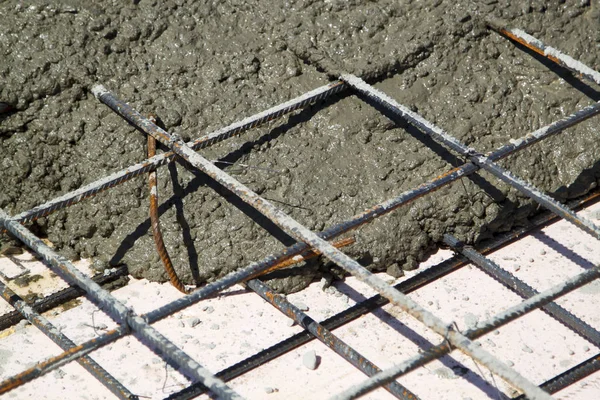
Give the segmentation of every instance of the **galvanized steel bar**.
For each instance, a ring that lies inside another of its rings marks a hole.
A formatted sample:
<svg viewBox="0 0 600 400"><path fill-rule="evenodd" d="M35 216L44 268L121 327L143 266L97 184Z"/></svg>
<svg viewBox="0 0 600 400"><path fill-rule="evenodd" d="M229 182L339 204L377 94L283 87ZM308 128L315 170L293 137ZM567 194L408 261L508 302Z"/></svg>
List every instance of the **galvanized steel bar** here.
<svg viewBox="0 0 600 400"><path fill-rule="evenodd" d="M340 251L266 200L195 152L179 137L168 133L143 116L126 103L118 99L101 85L97 85L91 90L97 98L129 122L147 134L151 135L168 147L194 167L199 169L248 204L260 212L298 241L302 241L320 251L326 257L374 289L437 333L445 337L455 346L534 399L549 399L548 395L518 373L453 329L451 325L444 322L412 300L389 285L385 281L368 271L357 262Z"/></svg>
<svg viewBox="0 0 600 400"><path fill-rule="evenodd" d="M519 43L533 51L570 70L571 71L581 75L587 79L599 85L600 85L600 73L556 49L550 46L546 46L542 41L528 34L520 29L512 28L507 28L504 23L498 20L489 19L485 21L489 27L500 34Z"/></svg>
<svg viewBox="0 0 600 400"><path fill-rule="evenodd" d="M514 275L505 270L493 261L480 253L470 246L465 245L452 235L445 234L443 238L444 243L473 262L479 268L511 290L524 298L529 298L540 293ZM541 308L543 311L576 333L596 346L600 346L600 332L556 303L550 303Z"/></svg>
<svg viewBox="0 0 600 400"><path fill-rule="evenodd" d="M600 267L595 267L566 280L555 286L524 301L500 313L484 322L477 328L467 330L463 335L474 340L519 318L528 313L546 305L560 297L587 284L600 277ZM452 350L446 342L442 343L427 350L417 356L413 357L406 361L390 368L347 390L335 397L336 400L354 399L367 393L394 379L443 356ZM527 399L531 396L526 393Z"/></svg>
<svg viewBox="0 0 600 400"><path fill-rule="evenodd" d="M39 255L54 272L69 283L78 285L85 290L91 300L117 322L129 327L144 343L166 361L178 367L179 371L193 380L201 381L213 392L222 397L240 399L241 397L226 385L171 342L143 319L80 271L65 258L61 256L50 248L18 222L13 220L0 208L0 226L5 228Z"/></svg>
<svg viewBox="0 0 600 400"><path fill-rule="evenodd" d="M550 210L596 238L600 240L600 228L586 218L578 216L566 207L547 195L541 192L533 186L496 164L492 159L477 152L473 149L463 144L443 130L397 102L389 96L373 87L354 75L343 75L341 79L346 82L361 94L372 100L397 116L408 121L436 141L445 145L460 154L466 157L477 166L489 172L501 180L509 184Z"/></svg>
<svg viewBox="0 0 600 400"><path fill-rule="evenodd" d="M323 326L314 320L280 295L275 293L266 285L258 279L253 279L245 283L249 288L288 317L292 319L319 340L362 372L369 377L382 370L379 368ZM398 399L413 400L419 398L397 382L393 381L383 387Z"/></svg>
<svg viewBox="0 0 600 400"><path fill-rule="evenodd" d="M298 243L275 254L271 255L260 261L255 262L216 281L211 283L187 296L178 299L147 314L149 321L154 322L194 304L211 295L248 279L259 275L276 264L289 259L310 247L303 243ZM478 170L478 166L469 162L448 172L413 189L407 191L394 198L389 199L370 208L348 220L326 230L319 235L323 238L329 240L358 227L392 211L418 198L438 189ZM600 103L596 103L573 114L528 134L501 147L497 150L489 154L489 158L496 161L505 157L532 144L558 133L565 129L594 116L600 113Z"/></svg>
<svg viewBox="0 0 600 400"><path fill-rule="evenodd" d="M37 312L20 297L2 282L0 280L0 295L26 318L29 322L40 330L61 348L66 351L76 347L75 343L62 333L51 323L44 317ZM138 397L133 394L116 379L90 357L84 356L78 360L79 364L97 379L116 396L121 399L137 399Z"/></svg>
<svg viewBox="0 0 600 400"><path fill-rule="evenodd" d="M153 171L157 168L173 161L175 154L171 152L166 152L111 174L71 192L67 193L34 208L15 215L13 219L25 223L50 214L61 209L68 207L108 189L123 183L137 176ZM287 114L328 98L345 90L347 86L342 82L336 81L308 92L291 100L217 130L187 143L190 147L197 150L208 147L258 126L281 117Z"/></svg>

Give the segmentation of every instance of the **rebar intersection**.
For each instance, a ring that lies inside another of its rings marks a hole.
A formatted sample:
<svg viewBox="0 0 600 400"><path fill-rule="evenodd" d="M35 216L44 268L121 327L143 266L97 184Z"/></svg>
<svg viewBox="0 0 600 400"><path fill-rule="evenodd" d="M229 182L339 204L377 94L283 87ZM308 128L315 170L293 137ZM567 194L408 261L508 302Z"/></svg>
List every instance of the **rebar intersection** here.
<svg viewBox="0 0 600 400"><path fill-rule="evenodd" d="M531 298L487 321L486 327L476 331L460 332L372 274L326 241L372 220L405 204L482 168L504 181L595 237L600 239L600 229L527 183L498 166L495 161L600 113L600 103L589 106L566 118L527 135L485 156L463 145L447 133L401 105L355 76L345 75L338 81L188 144L164 131L101 86L93 87L93 94L129 122L169 147L173 152L157 156L12 218L0 209L0 224L38 253L64 279L83 288L99 307L122 325L117 332L110 332L85 344L73 347L51 366L55 366L72 359L73 355L82 356L128 333L142 336L149 346L191 379L198 381L223 398L241 398L220 380L152 328L151 324L232 285L251 279L247 285L261 294L270 290L254 278L277 263L291 258L310 248L319 252L405 310L444 338L440 345L390 370L380 372L372 365L365 373L373 377L364 383L341 394L335 398L354 398L382 385L390 383L399 375L441 356L454 348L458 348L523 392L529 398L549 398L548 394L470 341L528 312L543 306L562 295L598 277L598 269L593 269L567 281L562 285L540 294L529 291L523 294ZM20 224L73 204L140 174L150 171L173 160L175 153L261 212L297 240L297 244L263 260L252 264L143 316L138 316L77 270L66 260L51 250ZM194 151L349 88L360 96L365 96L470 161L427 183L371 208L349 220L320 233L312 232L199 155ZM596 78L589 68L565 58L561 53L516 30L520 42L528 40L528 47L539 46L545 54L586 77ZM553 316L560 321L571 321L573 330L598 345L599 332L555 308ZM312 324L306 324L305 328L322 340L329 340L349 358L357 358L360 354L328 332L321 336L311 330ZM492 269L488 261L448 236L445 241L484 268ZM295 307L280 300L273 303L285 313L306 320ZM399 398L416 398L406 389L393 382L388 389ZM0 383L0 394L24 381L20 378ZM119 398L134 398L132 394L121 388ZM516 32L489 24L502 34ZM28 318L38 318L29 311ZM362 365L373 364L366 360Z"/></svg>

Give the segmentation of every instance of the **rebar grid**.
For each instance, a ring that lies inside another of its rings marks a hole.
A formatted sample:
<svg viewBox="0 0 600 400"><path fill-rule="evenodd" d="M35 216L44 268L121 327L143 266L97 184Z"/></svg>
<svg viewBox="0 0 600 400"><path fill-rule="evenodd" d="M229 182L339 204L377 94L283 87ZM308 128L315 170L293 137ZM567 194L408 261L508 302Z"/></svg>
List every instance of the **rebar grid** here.
<svg viewBox="0 0 600 400"><path fill-rule="evenodd" d="M220 169L192 149L177 135L168 133L143 116L129 105L115 96L101 85L97 85L91 90L98 99L130 123L162 143L194 167L201 171L268 218L290 236L317 249L327 258L375 290L438 334L447 339L453 345L498 375L533 399L547 399L551 397L531 382L454 329L451 324L440 319L369 271L357 262L299 223L284 212Z"/></svg>
<svg viewBox="0 0 600 400"><path fill-rule="evenodd" d="M231 128L236 124L188 144L155 126L124 103L119 101L99 86L94 89L95 95L131 123L171 148L174 152L155 157L133 167L119 172L12 218L0 209L0 224L37 252L58 271L63 278L84 288L122 326L114 339L128 333L127 328L133 328L135 334L143 336L152 330L149 324L199 301L207 296L239 282L256 276L278 262L284 261L312 247L369 285L444 337L448 341L504 378L531 398L549 398L546 393L471 343L468 339L483 336L482 328L461 334L382 281L325 241L369 221L440 187L482 168L518 189L595 237L600 237L600 230L591 222L579 217L535 188L494 164L498 159L595 115L600 111L598 103L584 109L571 116L532 133L485 156L465 146L440 129L353 76L344 76L343 80L359 92L410 122L451 149L468 158L469 162L432 181L378 205L347 222L337 225L318 235L305 228L193 151L229 137L254 126L345 89L347 85L341 81L318 89L273 109L277 111L251 117L239 123L237 128ZM151 312L143 319L122 306L107 293L99 291L86 276L80 273L66 260L54 253L18 223L31 220L72 204L133 177L152 170L171 161L174 154L178 154L267 216L300 242L296 245L251 265L185 297ZM592 269L522 303L491 319L486 328L492 330L517 318L523 314L537 308L598 277L598 269ZM597 76L588 72L596 72L518 30L498 29L502 33L508 32L528 43L529 48L536 46L543 50L545 56L595 80ZM198 365L190 375L210 383L208 387L216 393L234 398L236 394ZM160 349L177 353L168 360L186 370L178 361L186 360L187 355L169 344L154 330L147 338ZM92 345L86 351L80 346L74 348L80 356L96 349ZM376 378L389 372L384 371L368 381L374 389L382 382L373 383ZM447 353L451 347L445 341L438 347ZM592 333L592 340L597 342L597 333ZM426 358L427 352L420 359Z"/></svg>

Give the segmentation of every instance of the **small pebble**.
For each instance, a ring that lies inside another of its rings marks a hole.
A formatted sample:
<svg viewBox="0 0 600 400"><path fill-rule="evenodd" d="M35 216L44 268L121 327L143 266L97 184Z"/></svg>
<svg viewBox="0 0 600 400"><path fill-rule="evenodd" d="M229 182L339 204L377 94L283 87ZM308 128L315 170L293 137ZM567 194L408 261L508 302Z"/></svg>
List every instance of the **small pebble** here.
<svg viewBox="0 0 600 400"><path fill-rule="evenodd" d="M522 350L527 353L533 353L533 350L529 347L526 345L524 346L523 346Z"/></svg>
<svg viewBox="0 0 600 400"><path fill-rule="evenodd" d="M60 369L55 370L54 373L54 377L57 379L62 379L67 375L63 370L59 368Z"/></svg>
<svg viewBox="0 0 600 400"><path fill-rule="evenodd" d="M535 260L532 258L530 258L529 261L531 263L533 263Z"/></svg>
<svg viewBox="0 0 600 400"><path fill-rule="evenodd" d="M295 302L296 307L302 311L309 311L309 307L304 303L302 301L299 301Z"/></svg>
<svg viewBox="0 0 600 400"><path fill-rule="evenodd" d="M213 313L214 312L214 308L211 306L206 306L202 308L202 310L209 314Z"/></svg>
<svg viewBox="0 0 600 400"><path fill-rule="evenodd" d="M179 327L185 327L185 325L183 321L178 321L177 323Z"/></svg>
<svg viewBox="0 0 600 400"><path fill-rule="evenodd" d="M583 350L584 352L588 352L590 350L589 346L585 345L583 348Z"/></svg>
<svg viewBox="0 0 600 400"><path fill-rule="evenodd" d="M545 255L546 253L545 249L541 249L540 251L540 255Z"/></svg>
<svg viewBox="0 0 600 400"><path fill-rule="evenodd" d="M193 318L188 321L188 325L191 327L194 327L200 324L201 322L199 318Z"/></svg>
<svg viewBox="0 0 600 400"><path fill-rule="evenodd" d="M220 328L221 327L217 324L212 324L210 327L211 330L219 330Z"/></svg>
<svg viewBox="0 0 600 400"><path fill-rule="evenodd" d="M212 349L216 348L216 344L211 342L212 343L210 343L206 346L210 349Z"/></svg>
<svg viewBox="0 0 600 400"><path fill-rule="evenodd" d="M571 356L575 354L575 352L574 351L570 349L569 351L569 355L571 355Z"/></svg>
<svg viewBox="0 0 600 400"><path fill-rule="evenodd" d="M521 265L515 264L514 263L513 268L515 272L519 271L521 267L519 266Z"/></svg>
<svg viewBox="0 0 600 400"><path fill-rule="evenodd" d="M265 387L264 389L265 393L270 394L276 392L277 390L273 388L269 387Z"/></svg>
<svg viewBox="0 0 600 400"><path fill-rule="evenodd" d="M464 296L462 300L464 301L468 301L471 299L467 296Z"/></svg>
<svg viewBox="0 0 600 400"><path fill-rule="evenodd" d="M303 355L303 363L305 367L311 370L315 370L318 366L318 359L314 350L310 350Z"/></svg>

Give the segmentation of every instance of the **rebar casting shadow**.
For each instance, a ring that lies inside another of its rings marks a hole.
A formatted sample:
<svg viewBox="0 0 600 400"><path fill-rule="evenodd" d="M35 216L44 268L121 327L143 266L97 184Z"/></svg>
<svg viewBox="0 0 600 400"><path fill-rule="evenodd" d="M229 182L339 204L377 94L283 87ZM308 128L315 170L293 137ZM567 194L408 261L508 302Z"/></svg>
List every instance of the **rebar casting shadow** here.
<svg viewBox="0 0 600 400"><path fill-rule="evenodd" d="M508 396L501 392L492 384L463 364L455 359L449 353L438 359L444 366L452 370L458 376L466 380L473 385L478 388L491 399L508 400ZM382 308L379 307L370 313L399 334L403 336L421 348L426 350L435 346L430 341L404 324L397 318L390 314ZM338 281L334 284L336 288L357 303L367 300L367 298L353 288L342 281Z"/></svg>
<svg viewBox="0 0 600 400"><path fill-rule="evenodd" d="M575 264L583 269L588 270L596 267L596 265L578 254L553 238L541 231L531 234L537 240L555 251Z"/></svg>

